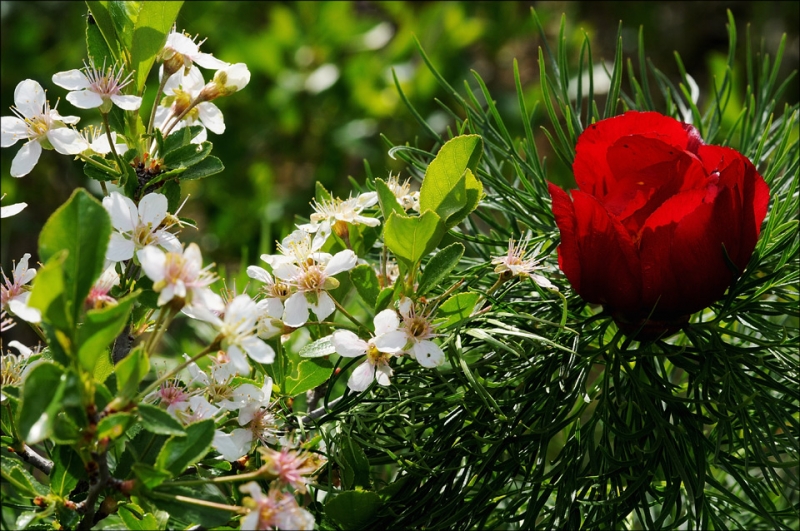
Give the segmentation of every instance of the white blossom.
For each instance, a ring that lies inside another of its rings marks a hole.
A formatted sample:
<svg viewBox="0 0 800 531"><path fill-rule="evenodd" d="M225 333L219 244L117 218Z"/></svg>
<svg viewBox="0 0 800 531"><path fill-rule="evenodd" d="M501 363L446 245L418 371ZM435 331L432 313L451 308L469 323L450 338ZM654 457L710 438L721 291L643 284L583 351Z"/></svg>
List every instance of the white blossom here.
<svg viewBox="0 0 800 531"><path fill-rule="evenodd" d="M542 287L551 290L558 291L558 288L550 282L547 278L534 272L541 260L536 260L533 256L536 252L527 255L527 246L529 241L529 237L527 237L517 243L512 239L509 240L508 251L505 256L493 258L491 263L496 266L494 272L503 275L510 277L518 276L522 278L529 277L537 284Z"/></svg>
<svg viewBox="0 0 800 531"><path fill-rule="evenodd" d="M126 261L134 256L135 251L143 249L149 245L156 245L171 253L181 253L181 245L176 236L168 231L176 222L175 216L170 216L167 211L168 201L164 194L151 193L144 196L137 207L131 199L115 191L103 198L103 205L110 215L114 231L111 235L111 239L106 252L106 259L115 262Z"/></svg>
<svg viewBox="0 0 800 531"><path fill-rule="evenodd" d="M200 248L192 242L183 252L165 252L152 244L137 252L137 257L145 273L153 282L153 290L159 293L158 305L162 306L175 299L179 300L178 304L187 304L194 307L203 308L213 311L222 309L223 305L221 298L207 287L218 279L208 269L212 266L202 267L202 258Z"/></svg>
<svg viewBox="0 0 800 531"><path fill-rule="evenodd" d="M37 323L41 321L41 312L37 309L28 306L28 301L31 293L27 284L32 281L36 274L36 270L32 268L28 268L28 261L30 257L30 253L25 253L23 257L15 267L10 280L7 276L4 271L0 270L4 281L0 287L0 299L3 311L8 311L15 315L26 322Z"/></svg>
<svg viewBox="0 0 800 531"><path fill-rule="evenodd" d="M12 161L10 173L13 177L22 177L30 173L40 158L42 149L54 149L61 154L76 155L86 150L88 145L85 139L76 131L66 125L78 123L79 118L74 116L61 116L55 108L51 109L40 84L33 80L27 79L17 85L14 95L15 106L10 109L17 116L3 116L0 120L0 147L10 147L20 140L28 140L17 153Z"/></svg>
<svg viewBox="0 0 800 531"><path fill-rule="evenodd" d="M223 134L226 130L223 114L216 105L207 101L201 101L192 107L192 105L198 97L205 86L205 82L202 74L198 68L192 68L187 75L177 74L169 78L164 87L164 97L160 103L155 116L155 122L162 131L172 132L187 126L196 125L202 125L203 131L192 139L192 143L203 143L207 138L206 129L216 134ZM181 119L177 124L170 123L188 108L192 108Z"/></svg>
<svg viewBox="0 0 800 531"><path fill-rule="evenodd" d="M241 531L264 530L268 529L309 531L314 529L315 521L312 514L298 505L294 495L272 488L266 497L256 482L249 482L239 487L241 492L250 495L242 501L251 511L241 520Z"/></svg>
<svg viewBox="0 0 800 531"><path fill-rule="evenodd" d="M84 70L75 69L54 74L52 79L55 84L70 91L65 98L76 107L84 109L100 108L101 112L106 113L110 111L113 104L126 111L137 111L142 103L142 97L122 94L122 89L132 82L133 74L124 75L123 67L114 65L108 68L104 64L102 68L97 68L91 60L88 65L84 63Z"/></svg>
<svg viewBox="0 0 800 531"><path fill-rule="evenodd" d="M348 381L348 387L355 391L360 392L366 390L373 381L377 379L378 385L389 386L392 369L388 366L392 355L402 351L407 342L405 331L399 330L400 324L397 313L389 308L377 314L374 319L375 336L365 341L349 330L337 330L332 334L331 341L337 353L344 357L353 357L366 356L365 360L354 370Z"/></svg>
<svg viewBox="0 0 800 531"><path fill-rule="evenodd" d="M403 318L403 329L410 347L405 350L424 367L433 368L444 363L444 353L438 345L431 340L436 336L433 326L428 316L421 314L417 314L412 301L407 297L403 297L400 301L398 309Z"/></svg>

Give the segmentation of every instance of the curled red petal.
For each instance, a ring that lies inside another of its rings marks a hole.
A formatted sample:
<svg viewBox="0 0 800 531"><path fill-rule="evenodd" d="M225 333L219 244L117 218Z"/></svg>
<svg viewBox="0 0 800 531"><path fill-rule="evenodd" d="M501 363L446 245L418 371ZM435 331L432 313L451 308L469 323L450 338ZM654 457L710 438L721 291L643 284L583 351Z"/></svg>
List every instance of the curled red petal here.
<svg viewBox="0 0 800 531"><path fill-rule="evenodd" d="M576 232L576 220L574 207L572 201L567 193L555 184L548 182L548 189L552 199L552 209L561 237L561 243L558 248L558 256L559 266L575 290L580 294L581 265L578 247L578 240Z"/></svg>
<svg viewBox="0 0 800 531"><path fill-rule="evenodd" d="M616 180L608 164L606 156L608 149L621 138L634 135L657 139L678 149L694 153L702 144L699 134L692 126L655 112L645 112L629 111L619 116L598 122L587 127L578 139L575 159L573 163L573 171L580 190L600 198L609 192Z"/></svg>

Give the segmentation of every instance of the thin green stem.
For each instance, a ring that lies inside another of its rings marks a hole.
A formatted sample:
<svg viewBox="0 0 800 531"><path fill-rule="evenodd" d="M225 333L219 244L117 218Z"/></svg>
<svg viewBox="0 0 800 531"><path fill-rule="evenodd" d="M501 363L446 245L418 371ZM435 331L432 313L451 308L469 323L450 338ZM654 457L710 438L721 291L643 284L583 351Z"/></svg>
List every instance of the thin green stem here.
<svg viewBox="0 0 800 531"><path fill-rule="evenodd" d="M110 167L95 160L81 153L80 153L75 156L86 162L106 172L112 173L116 173L121 177L121 173L115 169Z"/></svg>
<svg viewBox="0 0 800 531"><path fill-rule="evenodd" d="M239 514L246 514L250 511L244 507L221 504L204 500L192 498L180 495L173 495L157 492L151 492L150 495L159 498L172 500L183 503L227 511Z"/></svg>
<svg viewBox="0 0 800 531"><path fill-rule="evenodd" d="M204 101L198 97L190 103L190 105L179 114L174 119L170 124L163 132L163 136L166 137L170 134L174 128L180 121L187 114L196 106Z"/></svg>
<svg viewBox="0 0 800 531"><path fill-rule="evenodd" d="M148 136L152 134L154 125L155 117L157 110L159 106L159 101L163 93L164 88L170 76L164 75L158 87L154 103L148 123L147 132L146 130Z"/></svg>
<svg viewBox="0 0 800 531"><path fill-rule="evenodd" d="M194 486L208 484L216 484L241 481L255 480L263 478L265 474L261 469L244 474L214 477L212 478L203 478L191 480L174 481L161 484L166 487L179 486Z"/></svg>
<svg viewBox="0 0 800 531"><path fill-rule="evenodd" d="M337 301L331 296L331 300L333 300L334 304L339 311L352 322L360 329L369 330L366 326L353 316Z"/></svg>
<svg viewBox="0 0 800 531"><path fill-rule="evenodd" d="M123 168L124 168L123 162L116 150L112 136L108 119L108 113L101 113L103 123L105 131L110 147L112 153L117 163L120 175L124 174Z"/></svg>

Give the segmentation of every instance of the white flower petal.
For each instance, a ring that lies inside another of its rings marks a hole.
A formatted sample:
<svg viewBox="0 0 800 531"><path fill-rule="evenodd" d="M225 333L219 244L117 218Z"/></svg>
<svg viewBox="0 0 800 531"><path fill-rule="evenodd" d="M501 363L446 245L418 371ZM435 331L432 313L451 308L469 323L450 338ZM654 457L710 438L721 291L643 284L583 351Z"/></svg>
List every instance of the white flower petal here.
<svg viewBox="0 0 800 531"><path fill-rule="evenodd" d="M26 322L37 323L41 321L41 315L40 310L27 306L26 302L17 298L8 301L8 309L15 315Z"/></svg>
<svg viewBox="0 0 800 531"><path fill-rule="evenodd" d="M273 283L272 276L264 269L258 266L247 266L247 273L250 278L260 281L260 282L269 284Z"/></svg>
<svg viewBox="0 0 800 531"><path fill-rule="evenodd" d="M226 324L235 325L238 323L243 323L237 329L242 332L244 328L251 328L254 326L257 312L257 305L248 295L243 294L237 296L231 301L226 310L224 319Z"/></svg>
<svg viewBox="0 0 800 531"><path fill-rule="evenodd" d="M13 216L17 214L27 207L27 203L22 202L18 203L1 207L0 208L0 218L5 218Z"/></svg>
<svg viewBox="0 0 800 531"><path fill-rule="evenodd" d="M259 301L257 304L257 311L260 317L260 318L266 316L275 319L281 319L284 311L283 304L279 298L269 298Z"/></svg>
<svg viewBox="0 0 800 531"><path fill-rule="evenodd" d="M229 65L229 63L220 60L215 57L211 54L199 52L200 53L196 53L192 56L192 60L198 65L204 68L214 70L218 70L223 68Z"/></svg>
<svg viewBox="0 0 800 531"><path fill-rule="evenodd" d="M227 354L231 362L236 369L238 373L243 374L249 373L250 367L245 357L242 353L240 349L235 345L230 345L227 350Z"/></svg>
<svg viewBox="0 0 800 531"><path fill-rule="evenodd" d="M14 144L20 139L24 139L28 137L28 128L24 121L14 116L3 116L0 120L0 124L1 138L0 147L9 147Z"/></svg>
<svg viewBox="0 0 800 531"><path fill-rule="evenodd" d="M167 251L167 252L180 253L182 249L181 244L176 235L166 231L167 230L159 230L154 234L156 239L157 244Z"/></svg>
<svg viewBox="0 0 800 531"><path fill-rule="evenodd" d="M239 428L234 430L230 435L218 430L215 433L212 444L215 450L221 454L226 461L234 461L242 457L248 453L253 439L253 435L251 431L246 429Z"/></svg>
<svg viewBox="0 0 800 531"><path fill-rule="evenodd" d="M400 325L399 317L395 311L391 309L387 309L382 311L375 316L373 321L375 329L375 335L379 336L398 329Z"/></svg>
<svg viewBox="0 0 800 531"><path fill-rule="evenodd" d="M155 282L163 280L165 275L166 254L160 249L150 245L137 252L137 257L146 275Z"/></svg>
<svg viewBox="0 0 800 531"><path fill-rule="evenodd" d="M28 174L34 168L40 157L42 150L40 143L36 141L29 141L19 150L12 161L10 172L12 177L22 177Z"/></svg>
<svg viewBox="0 0 800 531"><path fill-rule="evenodd" d="M268 364L273 363L275 357L275 353L271 346L254 336L250 336L241 342L243 348L251 359L263 364Z"/></svg>
<svg viewBox="0 0 800 531"><path fill-rule="evenodd" d="M117 232L113 232L105 255L106 260L114 262L119 262L128 260L133 257L135 249L135 245L133 241L126 238L121 234Z"/></svg>
<svg viewBox="0 0 800 531"><path fill-rule="evenodd" d="M341 251L332 257L325 267L325 273L330 276L333 276L341 272L352 269L357 264L357 257L353 251L348 249L348 250Z"/></svg>
<svg viewBox="0 0 800 531"><path fill-rule="evenodd" d="M206 128L216 134L221 134L225 132L225 125L223 116L220 110L212 103L208 102L204 102L197 105L199 119Z"/></svg>
<svg viewBox="0 0 800 531"><path fill-rule="evenodd" d="M142 102L142 98L137 96L129 95L112 95L110 98L114 104L124 110L130 111L134 111L138 110Z"/></svg>
<svg viewBox="0 0 800 531"><path fill-rule="evenodd" d="M89 89L70 92L66 95L66 99L76 107L82 109L90 109L97 108L103 105L103 97Z"/></svg>
<svg viewBox="0 0 800 531"><path fill-rule="evenodd" d="M444 362L444 354L440 347L430 340L424 340L413 344L412 349L415 358L422 366L430 368L436 367L442 365Z"/></svg>
<svg viewBox="0 0 800 531"><path fill-rule="evenodd" d="M360 209L372 207L378 203L378 196L377 192L368 192L360 194L357 198L357 204Z"/></svg>
<svg viewBox="0 0 800 531"><path fill-rule="evenodd" d="M368 347L368 343L349 330L336 330L331 337L331 343L339 355L346 357L358 357L366 354Z"/></svg>
<svg viewBox="0 0 800 531"><path fill-rule="evenodd" d="M372 342L380 352L389 353L395 353L403 350L408 340L408 337L404 331L398 331L389 332L375 337Z"/></svg>
<svg viewBox="0 0 800 531"><path fill-rule="evenodd" d="M159 225L167 215L168 201L165 195L157 193L149 193L142 198L139 204L138 213L140 218L143 223L149 223L154 230Z"/></svg>
<svg viewBox="0 0 800 531"><path fill-rule="evenodd" d="M237 91L241 90L249 83L251 75L245 63L236 63L220 69L220 71L225 73L226 77L224 85L227 89L234 89ZM215 76L215 81L217 79L218 72Z"/></svg>
<svg viewBox="0 0 800 531"><path fill-rule="evenodd" d="M375 367L367 361L363 361L353 372L348 380L347 386L354 391L359 392L366 390L375 378Z"/></svg>
<svg viewBox="0 0 800 531"><path fill-rule="evenodd" d="M87 77L81 70L74 69L72 70L57 73L52 76L53 83L67 90L74 91L85 89L89 87L90 83Z"/></svg>
<svg viewBox="0 0 800 531"><path fill-rule="evenodd" d="M322 291L317 296L317 302L314 304L310 302L309 306L316 316L318 321L323 321L334 312L336 308L333 300L326 291Z"/></svg>
<svg viewBox="0 0 800 531"><path fill-rule="evenodd" d="M119 231L124 232L132 232L138 224L139 219L138 210L136 206L131 199L124 196L118 192L114 191L108 196L104 197L102 202L104 207L111 217L112 226Z"/></svg>
<svg viewBox="0 0 800 531"><path fill-rule="evenodd" d="M286 300L284 310L283 321L287 326L294 327L299 327L303 325L308 321L309 315L309 306L304 293L300 292L294 294Z"/></svg>
<svg viewBox="0 0 800 531"><path fill-rule="evenodd" d="M386 386L390 385L390 378L393 373L392 369L387 365L382 364L376 367L375 377L378 384L382 386Z"/></svg>
<svg viewBox="0 0 800 531"><path fill-rule="evenodd" d="M62 154L73 155L78 154L89 149L89 145L82 135L73 129L64 127L54 129L50 129L47 133L47 138L53 146L56 151Z"/></svg>
<svg viewBox="0 0 800 531"><path fill-rule="evenodd" d="M15 89L14 96L15 107L25 118L32 118L38 115L42 114L46 103L45 92L39 83L31 79L27 79L19 83Z"/></svg>
<svg viewBox="0 0 800 531"><path fill-rule="evenodd" d="M408 318L411 314L413 303L410 298L404 297L399 300L398 309L400 313L404 318Z"/></svg>

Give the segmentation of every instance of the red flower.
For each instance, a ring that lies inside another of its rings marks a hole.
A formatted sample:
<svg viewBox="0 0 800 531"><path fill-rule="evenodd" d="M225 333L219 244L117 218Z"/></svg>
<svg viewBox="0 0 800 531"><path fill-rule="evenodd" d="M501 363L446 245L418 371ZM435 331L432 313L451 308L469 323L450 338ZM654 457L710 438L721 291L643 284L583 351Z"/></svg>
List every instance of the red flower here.
<svg viewBox="0 0 800 531"><path fill-rule="evenodd" d="M673 330L688 321L689 316L721 298L728 287L747 265L756 243L769 201L769 188L749 159L731 148L705 145L694 127L656 112L631 112L590 125L578 139L573 169L579 189L572 191L572 200L564 190L549 183L553 213L562 237L558 252L559 265L576 291L589 303L603 304L626 334L644 327L640 339Z"/></svg>

